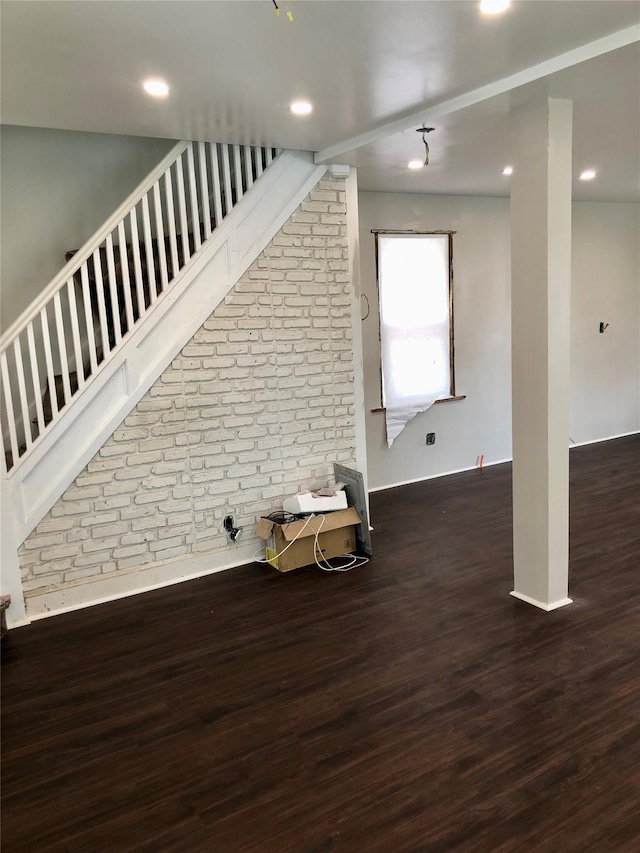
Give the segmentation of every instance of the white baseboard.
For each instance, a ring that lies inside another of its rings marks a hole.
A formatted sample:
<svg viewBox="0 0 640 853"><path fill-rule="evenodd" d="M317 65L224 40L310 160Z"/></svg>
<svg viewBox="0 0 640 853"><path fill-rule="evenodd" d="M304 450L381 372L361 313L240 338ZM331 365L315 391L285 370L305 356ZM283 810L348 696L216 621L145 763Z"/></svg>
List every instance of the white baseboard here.
<svg viewBox="0 0 640 853"><path fill-rule="evenodd" d="M601 438L593 439L574 443L571 447L579 447L594 444L631 436L640 434L640 430L634 430L632 431L613 435Z"/></svg>
<svg viewBox="0 0 640 853"><path fill-rule="evenodd" d="M26 595L28 617L32 621L113 601L241 566L252 562L258 544L254 541L234 550L232 561L228 551L187 556L169 561L153 563L137 568L98 576L60 588L49 587Z"/></svg>
<svg viewBox="0 0 640 853"><path fill-rule="evenodd" d="M515 591L511 591L510 595L524 602L534 606L547 612L549 612L572 603L574 603L572 599L567 597L551 603L546 603L521 593Z"/></svg>
<svg viewBox="0 0 640 853"><path fill-rule="evenodd" d="M11 627L18 627L39 619L109 602L245 565L252 562L256 549L256 541L234 548L232 561L229 551L188 556L165 562L149 564L139 568L120 571L71 584L63 588L50 588L26 594L28 620L15 622ZM373 492L447 476L476 469L476 465L463 468L369 489ZM510 594L527 603L546 611L550 611L573 602L568 598L548 605L542 602L514 591ZM636 431L574 445L590 444L640 434ZM508 458L484 463L484 468L512 461Z"/></svg>
<svg viewBox="0 0 640 853"><path fill-rule="evenodd" d="M27 618L14 620L10 619L8 612L7 613L7 627L9 631L21 627L31 624L31 619Z"/></svg>
<svg viewBox="0 0 640 853"><path fill-rule="evenodd" d="M480 470L477 465L465 467L428 475L426 476L385 485L373 487L369 488L370 493L416 483L447 476L454 474L466 472L473 470ZM488 462L484 462L483 468L501 464L512 461L511 458L505 458Z"/></svg>
<svg viewBox="0 0 640 853"><path fill-rule="evenodd" d="M466 467L447 471L385 485L372 487L369 490L370 493L425 481L478 469L476 465ZM574 448L613 440L640 434L640 430L632 431L580 442L576 442L570 445L570 450ZM483 468L510 462L512 462L512 457L509 457L488 462L484 462Z"/></svg>

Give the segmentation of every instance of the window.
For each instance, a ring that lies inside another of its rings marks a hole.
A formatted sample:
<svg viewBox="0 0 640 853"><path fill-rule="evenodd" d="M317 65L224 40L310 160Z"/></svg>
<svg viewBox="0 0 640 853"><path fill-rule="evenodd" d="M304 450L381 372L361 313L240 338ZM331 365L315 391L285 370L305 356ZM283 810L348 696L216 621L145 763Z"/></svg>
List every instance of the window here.
<svg viewBox="0 0 640 853"><path fill-rule="evenodd" d="M380 321L382 404L387 410L428 408L435 400L455 398L452 268L452 233L379 232L375 232L376 244Z"/></svg>

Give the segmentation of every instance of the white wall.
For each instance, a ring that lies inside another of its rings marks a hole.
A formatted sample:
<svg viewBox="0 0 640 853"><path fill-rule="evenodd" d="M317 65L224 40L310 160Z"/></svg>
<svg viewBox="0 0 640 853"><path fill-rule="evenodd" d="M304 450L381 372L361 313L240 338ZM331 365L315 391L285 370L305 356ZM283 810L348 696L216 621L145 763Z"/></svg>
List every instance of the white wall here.
<svg viewBox="0 0 640 853"><path fill-rule="evenodd" d="M478 455L485 454L485 463L511 458L510 331L510 222L509 199L372 193L360 193L361 286L372 310L363 325L367 443L370 488L382 487L475 466ZM640 429L640 285L638 247L639 205L576 203L574 207L572 327L572 438L576 441L599 439ZM380 406L380 370L373 228L430 230L455 229L454 246L456 391L467 396L465 401L440 404L415 418L387 450L384 414L371 414L371 409ZM436 445L426 447L426 432L436 432ZM604 335L598 333L599 320L611 323Z"/></svg>
<svg viewBox="0 0 640 853"><path fill-rule="evenodd" d="M80 247L163 157L174 143L172 141L10 126L4 126L0 128L1 202L1 277L0 327L3 331L21 314L65 264L65 252Z"/></svg>
<svg viewBox="0 0 640 853"><path fill-rule="evenodd" d="M577 443L640 429L640 271L639 264L640 242L640 204L575 203L573 209L572 300L572 349L571 436ZM598 332L599 321L610 323L603 335Z"/></svg>

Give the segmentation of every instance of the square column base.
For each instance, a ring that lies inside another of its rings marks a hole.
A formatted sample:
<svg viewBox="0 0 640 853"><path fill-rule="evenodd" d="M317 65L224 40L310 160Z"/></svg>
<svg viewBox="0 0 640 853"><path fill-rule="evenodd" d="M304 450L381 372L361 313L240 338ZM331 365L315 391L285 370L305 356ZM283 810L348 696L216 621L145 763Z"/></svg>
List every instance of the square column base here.
<svg viewBox="0 0 640 853"><path fill-rule="evenodd" d="M510 595L526 603L548 612L573 603L572 599L567 597L551 603L546 603L516 591L511 591Z"/></svg>

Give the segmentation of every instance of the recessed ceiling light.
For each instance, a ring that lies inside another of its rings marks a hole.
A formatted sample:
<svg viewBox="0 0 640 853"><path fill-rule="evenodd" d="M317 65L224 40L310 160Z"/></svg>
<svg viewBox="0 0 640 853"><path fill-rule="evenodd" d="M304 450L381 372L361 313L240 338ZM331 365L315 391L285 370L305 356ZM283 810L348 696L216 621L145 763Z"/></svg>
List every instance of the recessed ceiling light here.
<svg viewBox="0 0 640 853"><path fill-rule="evenodd" d="M160 79L149 79L143 82L143 89L150 95L157 97L166 97L169 93L169 87L167 83Z"/></svg>
<svg viewBox="0 0 640 853"><path fill-rule="evenodd" d="M580 180L587 181L594 179L596 176L596 171L592 169L588 169L583 171L580 175Z"/></svg>
<svg viewBox="0 0 640 853"><path fill-rule="evenodd" d="M417 170L423 168L424 166L424 161L415 159L417 160L411 160L408 164L408 168L413 170Z"/></svg>
<svg viewBox="0 0 640 853"><path fill-rule="evenodd" d="M307 101L295 101L290 104L291 112L296 115L307 115L311 113L313 109L312 104Z"/></svg>
<svg viewBox="0 0 640 853"><path fill-rule="evenodd" d="M513 173L513 167L511 166L507 166L503 169L502 174L505 176L511 176Z"/></svg>
<svg viewBox="0 0 640 853"><path fill-rule="evenodd" d="M510 5L510 0L481 0L480 9L483 14L491 15L498 14L505 11Z"/></svg>

